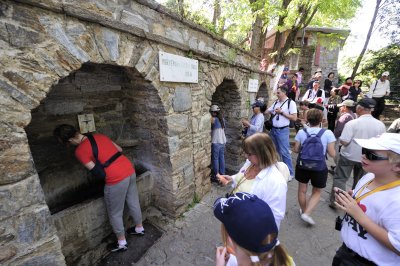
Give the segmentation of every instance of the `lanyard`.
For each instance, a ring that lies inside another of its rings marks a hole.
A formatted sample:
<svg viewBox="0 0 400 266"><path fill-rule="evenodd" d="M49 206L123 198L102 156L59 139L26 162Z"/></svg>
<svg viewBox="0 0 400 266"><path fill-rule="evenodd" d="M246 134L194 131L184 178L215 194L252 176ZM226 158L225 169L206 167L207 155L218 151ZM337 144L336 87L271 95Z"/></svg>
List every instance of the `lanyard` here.
<svg viewBox="0 0 400 266"><path fill-rule="evenodd" d="M356 195L355 198L358 204L362 199L363 199L366 197L371 195L377 192L389 189L396 187L400 185L400 180L394 181L385 185L381 186L378 187L366 193L361 196L360 195L363 191L374 179L372 179L372 180L363 185Z"/></svg>

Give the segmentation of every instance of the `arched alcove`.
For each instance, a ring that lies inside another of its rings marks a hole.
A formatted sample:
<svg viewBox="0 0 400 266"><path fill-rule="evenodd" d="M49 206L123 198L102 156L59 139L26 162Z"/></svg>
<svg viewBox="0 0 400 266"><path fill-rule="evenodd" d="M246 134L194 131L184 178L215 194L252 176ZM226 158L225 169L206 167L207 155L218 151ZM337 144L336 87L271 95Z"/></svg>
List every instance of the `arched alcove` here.
<svg viewBox="0 0 400 266"><path fill-rule="evenodd" d="M216 89L212 97L212 104L218 105L221 109L226 122L225 135L226 133L227 143L225 147L225 157L226 169L228 173L236 172L239 168L243 160L241 154L241 131L242 129L240 121L241 117L241 99L240 95L239 90L234 80L224 79L220 85Z"/></svg>
<svg viewBox="0 0 400 266"><path fill-rule="evenodd" d="M36 109L32 110L32 122L25 128L29 144L45 197L50 210L62 244L62 250L68 264L73 264L85 261L96 261L99 251L104 248L101 243L111 232L102 199L103 183L94 180L85 168L74 157L74 147L65 147L55 141L51 133L56 125L65 123L74 125L79 129L77 116L81 114L93 114L97 132L108 136L123 148L123 153L135 164L139 194L142 211L152 204L153 198L153 174L166 167L158 165L160 161L157 156L166 145L161 145L166 130L165 111L155 88L135 70L112 65L88 63L61 80L53 86L47 96ZM157 142L152 141L157 138Z"/></svg>

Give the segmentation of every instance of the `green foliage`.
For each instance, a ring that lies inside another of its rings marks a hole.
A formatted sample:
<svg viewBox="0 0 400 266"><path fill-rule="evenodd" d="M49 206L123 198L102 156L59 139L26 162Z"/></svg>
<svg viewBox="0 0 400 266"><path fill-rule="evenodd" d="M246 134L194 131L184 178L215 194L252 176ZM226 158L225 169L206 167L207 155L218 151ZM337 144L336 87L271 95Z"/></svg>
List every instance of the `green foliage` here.
<svg viewBox="0 0 400 266"><path fill-rule="evenodd" d="M200 203L201 199L197 193L194 193L192 201L187 207L186 210L186 212L193 208L196 204Z"/></svg>
<svg viewBox="0 0 400 266"><path fill-rule="evenodd" d="M392 44L388 46L376 51L368 51L364 56L359 68L360 71L357 74L355 78L363 81L365 85L371 84L375 80L385 71L390 71L390 79L391 85L400 85L400 44ZM354 58L348 58L344 63L344 67L347 69L351 69L355 62L357 58L353 57Z"/></svg>

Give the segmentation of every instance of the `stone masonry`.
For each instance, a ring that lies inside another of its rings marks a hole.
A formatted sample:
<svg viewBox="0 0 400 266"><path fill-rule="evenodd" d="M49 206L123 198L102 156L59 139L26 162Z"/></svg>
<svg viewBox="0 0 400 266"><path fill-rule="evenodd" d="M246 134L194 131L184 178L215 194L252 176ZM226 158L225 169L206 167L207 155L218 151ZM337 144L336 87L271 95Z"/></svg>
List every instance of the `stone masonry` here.
<svg viewBox="0 0 400 266"><path fill-rule="evenodd" d="M227 117L227 165L234 171L242 160L240 152L240 119L249 116L247 85L249 78L260 79L257 59L208 32L204 29L171 13L153 1L64 0L60 1L6 0L0 2L0 137L0 265L62 265L73 262L82 255L71 245L66 245L66 239L85 236L84 228L77 228L62 238L57 231L66 220L59 220L60 215L69 219L94 207L102 221L105 214L101 203L97 200L85 203L69 216L70 209L51 215L48 204L56 204L59 193L48 187L44 180L58 184L70 181L66 170L74 171L71 180L85 174L75 160L66 164L60 163L63 151L51 140L51 131L56 123L76 123L77 114L94 113L97 131L107 134L124 145L129 157L150 171L152 177L143 182L155 182L140 190L143 208L151 204L170 217L176 217L183 212L196 194L201 197L210 190L210 115L208 111L212 103L220 104ZM199 82L195 84L160 82L158 56L159 50L199 60ZM80 265L92 263L103 254L98 254L90 260L80 261ZM63 155L72 160L72 152Z"/></svg>

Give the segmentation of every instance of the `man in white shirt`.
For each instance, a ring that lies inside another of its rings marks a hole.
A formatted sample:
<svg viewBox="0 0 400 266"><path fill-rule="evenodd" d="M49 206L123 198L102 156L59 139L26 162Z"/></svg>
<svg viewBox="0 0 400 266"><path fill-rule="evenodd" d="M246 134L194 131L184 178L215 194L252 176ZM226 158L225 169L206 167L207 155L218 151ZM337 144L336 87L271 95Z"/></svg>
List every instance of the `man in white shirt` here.
<svg viewBox="0 0 400 266"><path fill-rule="evenodd" d="M379 117L382 113L384 109L385 105L385 96L388 96L390 93L390 83L388 79L389 73L390 72L386 71L382 73L381 78L377 80L371 84L369 94L368 92L368 97L373 99L376 101L376 105L373 112L372 111L372 116L377 119L379 119Z"/></svg>
<svg viewBox="0 0 400 266"><path fill-rule="evenodd" d="M319 97L321 97L325 102L325 91L321 89L320 88L320 82L316 80L316 81L313 82L313 85L312 89L307 90L304 95L302 99L302 101L313 102Z"/></svg>
<svg viewBox="0 0 400 266"><path fill-rule="evenodd" d="M361 147L354 140L355 138L360 139L368 139L383 134L386 130L385 124L371 116L371 111L375 106L375 100L368 98L363 98L357 103L356 112L359 117L346 123L339 139L342 146L338 162L335 171L329 206L335 208L333 187L337 187L345 191L346 191L346 183L350 176L352 171L354 171L354 178L352 188L353 189L361 177L365 174L362 168L361 161Z"/></svg>
<svg viewBox="0 0 400 266"><path fill-rule="evenodd" d="M289 128L290 120L296 121L297 117L297 107L295 102L291 100L287 97L288 90L287 86L282 86L277 89L277 95L278 99L274 103L274 104L266 111L273 116L272 122L273 126L270 132L270 135L281 157L283 162L288 166L291 176L290 181L294 175L294 173L290 151L289 138L290 129Z"/></svg>

